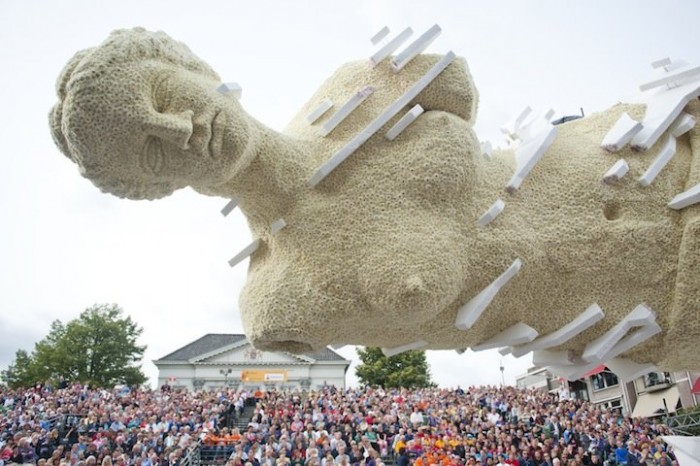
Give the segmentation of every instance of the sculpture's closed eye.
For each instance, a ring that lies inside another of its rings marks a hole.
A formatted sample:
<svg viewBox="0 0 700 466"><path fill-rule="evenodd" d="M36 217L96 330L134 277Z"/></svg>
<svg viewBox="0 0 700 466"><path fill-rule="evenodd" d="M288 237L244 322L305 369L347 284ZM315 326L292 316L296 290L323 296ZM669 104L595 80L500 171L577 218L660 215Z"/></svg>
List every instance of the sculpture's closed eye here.
<svg viewBox="0 0 700 466"><path fill-rule="evenodd" d="M150 137L142 154L140 162L141 166L154 174L159 174L163 167L164 163L164 159L161 140L154 137Z"/></svg>

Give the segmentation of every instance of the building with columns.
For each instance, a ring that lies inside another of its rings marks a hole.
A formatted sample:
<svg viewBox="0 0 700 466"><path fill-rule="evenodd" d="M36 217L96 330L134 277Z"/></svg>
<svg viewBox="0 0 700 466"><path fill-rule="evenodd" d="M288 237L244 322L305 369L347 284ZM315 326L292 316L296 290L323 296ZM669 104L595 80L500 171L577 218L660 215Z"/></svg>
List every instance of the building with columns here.
<svg viewBox="0 0 700 466"><path fill-rule="evenodd" d="M300 355L283 352L265 352L254 349L243 334L208 334L153 362L158 369L158 387L167 384L177 388L185 388L189 390L214 389L224 386L255 389L263 388L316 389L326 385L345 387L345 376L351 361L344 358L330 348L326 348L317 352Z"/></svg>

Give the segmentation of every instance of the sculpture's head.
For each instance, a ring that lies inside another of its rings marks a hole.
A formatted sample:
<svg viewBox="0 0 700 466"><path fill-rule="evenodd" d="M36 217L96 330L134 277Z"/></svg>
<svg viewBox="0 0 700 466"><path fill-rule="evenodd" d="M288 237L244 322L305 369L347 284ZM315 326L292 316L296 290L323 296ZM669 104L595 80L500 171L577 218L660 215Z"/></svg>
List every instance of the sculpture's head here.
<svg viewBox="0 0 700 466"><path fill-rule="evenodd" d="M154 199L166 196L178 189L187 186L206 191L227 181L241 169L243 153L250 152L250 121L234 96L223 95L215 90L221 84L218 75L183 44L173 40L164 33L135 29L114 31L106 41L97 47L78 52L65 67L57 82L58 103L53 107L49 117L53 137L62 152L79 166L81 173L104 192L131 199Z"/></svg>

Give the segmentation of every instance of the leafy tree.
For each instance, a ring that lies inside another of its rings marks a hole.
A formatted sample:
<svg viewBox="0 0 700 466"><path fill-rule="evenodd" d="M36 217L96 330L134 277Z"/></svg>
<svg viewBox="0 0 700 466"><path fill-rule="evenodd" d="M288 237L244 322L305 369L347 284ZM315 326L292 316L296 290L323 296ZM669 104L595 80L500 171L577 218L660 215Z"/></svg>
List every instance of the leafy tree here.
<svg viewBox="0 0 700 466"><path fill-rule="evenodd" d="M134 385L142 384L146 379L138 364L142 357L146 347L137 345L137 340L143 331L129 316L124 316L122 310L118 305L93 305L81 313L79 317L65 324L58 320L53 322L49 333L45 338L37 343L31 356L21 349L17 352L15 360L1 376L10 387L30 386L38 382L64 380L70 382L78 382L95 386L106 387L119 383Z"/></svg>
<svg viewBox="0 0 700 466"><path fill-rule="evenodd" d="M414 350L405 352L387 358L378 347L368 347L363 349L357 347L357 352L362 363L356 369L356 375L363 384L388 388L418 388L433 387L436 385L432 382L429 368L424 351Z"/></svg>
<svg viewBox="0 0 700 466"><path fill-rule="evenodd" d="M24 387L33 385L37 378L32 372L34 368L31 363L32 361L31 357L25 350L17 349L13 363L9 365L7 369L2 371L0 374L4 383L11 387Z"/></svg>

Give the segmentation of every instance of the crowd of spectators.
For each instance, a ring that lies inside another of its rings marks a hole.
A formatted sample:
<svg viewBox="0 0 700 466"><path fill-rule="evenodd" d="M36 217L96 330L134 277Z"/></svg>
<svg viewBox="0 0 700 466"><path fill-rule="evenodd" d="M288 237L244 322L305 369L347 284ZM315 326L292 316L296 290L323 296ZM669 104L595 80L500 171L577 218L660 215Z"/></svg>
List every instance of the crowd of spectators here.
<svg viewBox="0 0 700 466"><path fill-rule="evenodd" d="M270 389L265 392L228 389L192 392L162 388L158 390L93 389L77 385L56 389L47 386L15 391L0 389L0 462L32 464L39 466L183 466L189 453L196 452L207 463L231 466L387 466L387 462L399 466L554 466L652 465L671 466L678 464L661 437L670 433L660 420L627 417L614 410L600 408L581 400L560 400L557 395L511 387L477 387L451 389L391 390L370 387L341 389L330 386L318 391L303 392Z"/></svg>

